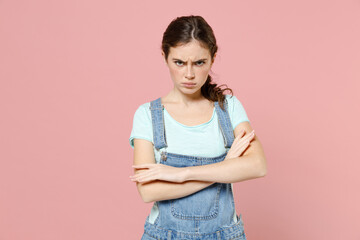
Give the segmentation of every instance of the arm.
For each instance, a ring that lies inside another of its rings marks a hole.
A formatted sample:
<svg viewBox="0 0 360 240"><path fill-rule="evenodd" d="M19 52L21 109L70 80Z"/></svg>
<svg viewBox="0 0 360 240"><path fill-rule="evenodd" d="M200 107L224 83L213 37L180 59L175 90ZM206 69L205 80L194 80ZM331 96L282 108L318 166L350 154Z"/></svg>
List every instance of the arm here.
<svg viewBox="0 0 360 240"><path fill-rule="evenodd" d="M163 200L174 199L182 197L189 195L209 186L214 182L196 181L198 180L189 181L181 183L170 182L159 180L155 180L150 182L142 183L137 182L137 186L143 200L143 201L147 203L155 201L159 201Z"/></svg>
<svg viewBox="0 0 360 240"><path fill-rule="evenodd" d="M194 180L211 181L225 183L229 183L238 182L251 179L265 176L267 171L266 161L263 149L261 144L259 140L255 134L253 141L250 144L248 148L244 152L242 156L233 158L225 159L224 161L212 164L198 166L186 167L185 181L190 180ZM248 134L253 130L249 122L245 121L237 125L234 131L235 137L239 134L241 129L244 129Z"/></svg>
<svg viewBox="0 0 360 240"><path fill-rule="evenodd" d="M189 195L202 189L205 188L214 183L215 182L200 181L196 180L179 183L159 180L154 180L154 181L142 183L136 182L137 188L144 202L148 203L150 202L171 199L177 198ZM147 163L156 163L154 155L154 152L152 143L146 140L142 139L134 139L134 165L142 164ZM134 169L135 174L142 171L147 171L142 169Z"/></svg>

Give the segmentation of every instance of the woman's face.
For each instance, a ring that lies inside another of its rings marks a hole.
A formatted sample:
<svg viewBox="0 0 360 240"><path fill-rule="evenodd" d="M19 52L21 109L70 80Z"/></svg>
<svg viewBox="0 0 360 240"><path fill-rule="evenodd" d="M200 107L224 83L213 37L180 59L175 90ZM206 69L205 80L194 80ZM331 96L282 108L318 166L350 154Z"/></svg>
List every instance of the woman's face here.
<svg viewBox="0 0 360 240"><path fill-rule="evenodd" d="M210 51L208 49L201 46L198 41L194 40L184 45L175 47L171 47L166 63L169 69L170 74L172 79L174 83L174 87L180 91L185 94L192 94L200 91L202 87L206 81L213 62L215 58L211 59ZM162 54L165 57L164 51Z"/></svg>

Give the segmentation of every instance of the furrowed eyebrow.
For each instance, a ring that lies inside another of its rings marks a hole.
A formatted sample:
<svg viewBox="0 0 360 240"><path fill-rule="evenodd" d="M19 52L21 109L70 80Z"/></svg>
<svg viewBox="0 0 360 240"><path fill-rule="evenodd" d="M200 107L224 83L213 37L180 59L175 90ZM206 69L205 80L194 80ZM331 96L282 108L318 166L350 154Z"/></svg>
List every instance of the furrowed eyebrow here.
<svg viewBox="0 0 360 240"><path fill-rule="evenodd" d="M193 62L204 61L209 60L206 58L202 58L204 59L200 59ZM173 61L178 61L187 62L182 60L180 60L182 59L172 58Z"/></svg>

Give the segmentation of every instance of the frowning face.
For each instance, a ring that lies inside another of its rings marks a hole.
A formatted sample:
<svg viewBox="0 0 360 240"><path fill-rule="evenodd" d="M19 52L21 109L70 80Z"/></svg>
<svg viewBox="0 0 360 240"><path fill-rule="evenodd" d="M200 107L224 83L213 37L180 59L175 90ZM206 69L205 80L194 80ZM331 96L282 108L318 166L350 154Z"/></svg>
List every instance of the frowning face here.
<svg viewBox="0 0 360 240"><path fill-rule="evenodd" d="M186 44L175 47L171 47L169 53L166 63L169 69L170 74L172 79L174 83L174 88L181 92L185 94L191 94L196 93L201 90L201 88L206 81L214 59L211 59L210 51L202 46L201 46L199 42L195 40L193 40ZM165 57L164 51L162 54Z"/></svg>

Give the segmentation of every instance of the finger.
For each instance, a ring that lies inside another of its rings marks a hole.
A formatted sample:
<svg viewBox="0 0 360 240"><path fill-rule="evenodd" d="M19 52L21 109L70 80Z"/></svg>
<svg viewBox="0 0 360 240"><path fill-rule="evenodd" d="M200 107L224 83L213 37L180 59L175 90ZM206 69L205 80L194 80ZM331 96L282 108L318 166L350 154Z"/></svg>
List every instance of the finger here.
<svg viewBox="0 0 360 240"><path fill-rule="evenodd" d="M241 139L242 141L246 141L253 137L255 135L254 130L248 134Z"/></svg>
<svg viewBox="0 0 360 240"><path fill-rule="evenodd" d="M254 131L253 131L247 135L239 140L240 141L235 141L234 139L234 146L233 148L235 149L242 146L246 141L251 141L253 139L254 135Z"/></svg>
<svg viewBox="0 0 360 240"><path fill-rule="evenodd" d="M251 141L247 140L245 141L239 142L238 144L234 146L233 151L231 154L234 155L239 156L244 150L245 149L249 146L250 142Z"/></svg>
<svg viewBox="0 0 360 240"><path fill-rule="evenodd" d="M244 134L246 132L242 129L240 133L238 133L240 134L236 136L234 141L239 141Z"/></svg>
<svg viewBox="0 0 360 240"><path fill-rule="evenodd" d="M249 142L250 142L255 138L255 134L254 134L249 138Z"/></svg>
<svg viewBox="0 0 360 240"><path fill-rule="evenodd" d="M136 182L140 182L140 181L142 178L138 176L136 177L130 177L130 180Z"/></svg>
<svg viewBox="0 0 360 240"><path fill-rule="evenodd" d="M147 171L146 171L134 174L133 176L128 176L132 179L136 179L144 176L147 176L149 171L151 171L149 170Z"/></svg>
<svg viewBox="0 0 360 240"><path fill-rule="evenodd" d="M240 129L242 130L240 131L238 136L242 136L246 133L244 129Z"/></svg>
<svg viewBox="0 0 360 240"><path fill-rule="evenodd" d="M137 182L142 183L146 183L154 180L152 179L144 179L140 181Z"/></svg>
<svg viewBox="0 0 360 240"><path fill-rule="evenodd" d="M241 140L247 139L252 136L254 135L254 130L253 130L248 134L246 134L246 135L242 137L243 134L237 136L236 139L236 140L240 141Z"/></svg>
<svg viewBox="0 0 360 240"><path fill-rule="evenodd" d="M139 175L140 177L142 173L139 173L135 174L131 176L129 176L129 178L134 179L139 177Z"/></svg>
<svg viewBox="0 0 360 240"><path fill-rule="evenodd" d="M246 143L242 145L236 150L236 156L240 156L248 146L248 144Z"/></svg>
<svg viewBox="0 0 360 240"><path fill-rule="evenodd" d="M240 136L244 135L245 131L244 129L241 129L238 136Z"/></svg>
<svg viewBox="0 0 360 240"><path fill-rule="evenodd" d="M137 180L135 181L143 183L146 182L151 181L157 179L152 176L141 176L135 179Z"/></svg>
<svg viewBox="0 0 360 240"><path fill-rule="evenodd" d="M153 171L147 170L149 171L138 173L132 176L130 176L130 179L133 180L137 181L142 180L145 178L154 178L155 175Z"/></svg>
<svg viewBox="0 0 360 240"><path fill-rule="evenodd" d="M139 177L133 177L135 178L130 178L131 181L135 182L139 182Z"/></svg>
<svg viewBox="0 0 360 240"><path fill-rule="evenodd" d="M243 151L243 149L247 147L249 145L249 141L243 141L242 143L238 145L236 149L237 153Z"/></svg>
<svg viewBox="0 0 360 240"><path fill-rule="evenodd" d="M148 168L152 167L153 164L141 164L137 165L132 165L132 167L137 169L142 168Z"/></svg>
<svg viewBox="0 0 360 240"><path fill-rule="evenodd" d="M246 143L242 146L239 154L242 154L249 145L251 143L248 141L246 142L244 142Z"/></svg>
<svg viewBox="0 0 360 240"><path fill-rule="evenodd" d="M140 164L136 165L132 165L132 167L137 168L139 168L142 167L140 168L144 167L148 167L148 164Z"/></svg>
<svg viewBox="0 0 360 240"><path fill-rule="evenodd" d="M251 142L255 137L255 135L254 130L251 135L248 137L248 141Z"/></svg>

